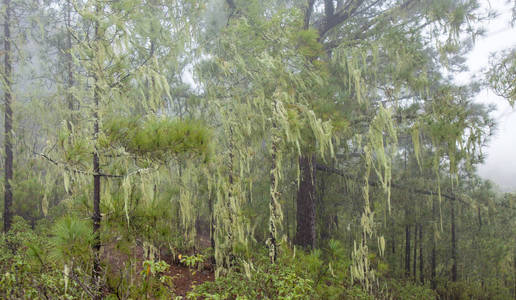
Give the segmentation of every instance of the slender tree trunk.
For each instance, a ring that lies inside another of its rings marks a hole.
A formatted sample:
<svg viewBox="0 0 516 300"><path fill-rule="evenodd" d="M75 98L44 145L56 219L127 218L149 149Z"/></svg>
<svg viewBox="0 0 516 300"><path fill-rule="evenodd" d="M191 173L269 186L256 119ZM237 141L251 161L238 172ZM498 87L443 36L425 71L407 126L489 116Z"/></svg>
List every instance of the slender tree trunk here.
<svg viewBox="0 0 516 300"><path fill-rule="evenodd" d="M414 281L418 280L417 279L417 255L418 241L417 236L418 238L418 231L417 222L414 226L414 237L413 256L413 273Z"/></svg>
<svg viewBox="0 0 516 300"><path fill-rule="evenodd" d="M100 165L96 142L99 134L99 116L98 114L100 98L100 92L98 82L97 74L94 74L94 133L95 147L93 155L93 173L94 171L93 180L94 189L93 196L93 231L94 235L93 250L94 254L92 278L95 290L95 299L102 299L101 290L101 277L100 254L101 241L100 240L100 225L101 221L100 204L100 192L101 184ZM95 41L99 41L99 26L98 21L95 21ZM100 4L96 3L96 12L98 16L100 12Z"/></svg>
<svg viewBox="0 0 516 300"><path fill-rule="evenodd" d="M294 243L305 248L314 248L315 246L315 197L315 183L316 177L314 163L315 165L315 155L310 156L301 156L299 159L300 173L300 181L297 196L297 210L296 214L297 228Z"/></svg>
<svg viewBox="0 0 516 300"><path fill-rule="evenodd" d="M4 136L5 142L5 150L4 187L4 232L6 233L10 230L12 221L12 213L11 209L13 200L12 187L11 183L13 178L13 170L12 121L13 114L11 104L12 106L12 75L11 54L10 15L11 13L10 0L4 0L5 15L4 26L4 90L5 103L4 122L4 128L5 132Z"/></svg>
<svg viewBox="0 0 516 300"><path fill-rule="evenodd" d="M100 176L101 178L100 171L99 157L96 148L93 157L93 169L94 173L93 178L94 189L93 198L93 230L94 236L93 249L94 253L93 272L93 278L97 293L100 294L100 249L101 245L100 238L100 225L101 221L100 204L100 189L101 187ZM94 132L97 137L99 131L98 124L97 116L96 115L94 125ZM98 106L98 90L95 97L96 98L95 102ZM98 299L100 299L100 295L98 295Z"/></svg>
<svg viewBox="0 0 516 300"><path fill-rule="evenodd" d="M396 248L396 236L394 228L395 228L394 218L391 215L391 224L392 228L391 233L391 251L394 257L395 254Z"/></svg>
<svg viewBox="0 0 516 300"><path fill-rule="evenodd" d="M451 278L452 282L456 282L457 280L457 255L456 234L456 230L455 209L455 202L453 199L451 202L451 251L452 263Z"/></svg>
<svg viewBox="0 0 516 300"><path fill-rule="evenodd" d="M290 241L290 217L289 210L287 205L285 205L285 222L286 226L285 231L286 231L287 241Z"/></svg>
<svg viewBox="0 0 516 300"><path fill-rule="evenodd" d="M513 279L514 283L513 288L513 296L515 300L516 298L516 249L513 256Z"/></svg>
<svg viewBox="0 0 516 300"><path fill-rule="evenodd" d="M226 202L226 207L228 211L228 214L230 227L227 234L228 240L230 245L233 246L233 212L231 203L233 195L233 191L234 179L233 175L234 169L233 163L234 155L233 150L234 152L233 135L233 128L230 124L229 131L229 148L228 175L228 179L229 187L228 198ZM229 254L232 255L232 253Z"/></svg>
<svg viewBox="0 0 516 300"><path fill-rule="evenodd" d="M478 216L479 232L482 228L482 222L481 209L479 205L477 208Z"/></svg>
<svg viewBox="0 0 516 300"><path fill-rule="evenodd" d="M423 224L419 224L419 264L420 280L421 284L424 284L424 266L423 261L424 257L423 252Z"/></svg>
<svg viewBox="0 0 516 300"><path fill-rule="evenodd" d="M272 145L271 152L270 188L269 219L269 254L271 263L275 264L277 257L277 246L276 235L277 233L276 222L278 219L278 212L277 210L279 202L278 182L277 173L277 155L279 138L276 134L276 123L273 121L272 125L273 129Z"/></svg>
<svg viewBox="0 0 516 300"><path fill-rule="evenodd" d="M72 50L71 23L71 13L72 7L71 0L68 0L66 9L65 14L65 21L67 29L66 42L67 42L66 49L67 47L66 56L67 80L68 95L67 96L68 107L70 112L70 118L69 122L73 124L74 122L73 109L74 111L74 98L73 93L71 90L74 84L73 63L72 55L71 50ZM72 126L69 124L69 128Z"/></svg>
<svg viewBox="0 0 516 300"><path fill-rule="evenodd" d="M434 197L432 197L432 219L433 223L432 236L432 244L431 265L431 288L435 290L437 288L436 275L436 217L435 219L436 213L436 205Z"/></svg>
<svg viewBox="0 0 516 300"><path fill-rule="evenodd" d="M213 251L215 251L215 246L216 248L215 241L215 221L213 209L213 199L211 193L210 193L208 201L209 207L209 223L210 245ZM216 260L215 255L213 255L212 260L212 264L216 266Z"/></svg>
<svg viewBox="0 0 516 300"><path fill-rule="evenodd" d="M409 278L410 276L410 249L411 251L410 242L410 225L406 224L405 227L405 273L406 278Z"/></svg>
<svg viewBox="0 0 516 300"><path fill-rule="evenodd" d="M72 88L74 84L73 61L72 54L72 36L71 19L72 5L71 0L67 0L66 5L64 12L65 25L67 30L66 33L66 41L65 58L66 72L64 72L64 81L66 81L67 92L66 100L68 108L69 117L67 121L67 127L70 133L73 127L75 124L74 105L75 101L73 93ZM73 192L72 187L74 183L73 177L69 184L68 194L72 195ZM71 138L67 139L70 146L72 143L72 139Z"/></svg>
<svg viewBox="0 0 516 300"><path fill-rule="evenodd" d="M291 202L292 206L291 204L292 211L291 209L293 215L292 218L292 231L293 231L291 235L293 235L295 239L295 233L296 227L297 225L296 220L294 215L296 214L296 199L297 195L293 195L293 197ZM291 241L291 245L293 243L293 239L289 241Z"/></svg>
<svg viewBox="0 0 516 300"><path fill-rule="evenodd" d="M213 250L215 249L214 229L214 225L213 208L213 200L211 195L210 195L208 200L209 210L209 214L210 222L209 227L210 241L210 245Z"/></svg>

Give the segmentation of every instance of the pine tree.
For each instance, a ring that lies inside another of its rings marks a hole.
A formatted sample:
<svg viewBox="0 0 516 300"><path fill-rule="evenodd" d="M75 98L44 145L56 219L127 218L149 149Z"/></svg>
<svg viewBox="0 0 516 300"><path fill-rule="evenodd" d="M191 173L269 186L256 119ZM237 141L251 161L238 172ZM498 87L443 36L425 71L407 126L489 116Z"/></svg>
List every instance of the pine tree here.
<svg viewBox="0 0 516 300"><path fill-rule="evenodd" d="M13 176L13 131L12 92L12 63L11 40L11 11L12 9L10 0L4 0L4 8L5 12L4 19L4 35L3 39L4 47L4 64L3 77L4 103L5 107L4 114L4 142L5 150L4 181L4 232L6 233L10 230L12 221L12 211L11 213L13 198L12 184Z"/></svg>

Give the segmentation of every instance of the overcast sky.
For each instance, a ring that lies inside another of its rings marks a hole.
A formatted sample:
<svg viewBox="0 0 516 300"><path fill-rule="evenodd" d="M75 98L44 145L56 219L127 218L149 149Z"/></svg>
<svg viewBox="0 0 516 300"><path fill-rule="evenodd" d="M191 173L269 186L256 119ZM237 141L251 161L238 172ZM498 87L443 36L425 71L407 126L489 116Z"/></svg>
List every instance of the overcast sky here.
<svg viewBox="0 0 516 300"><path fill-rule="evenodd" d="M479 167L478 172L480 176L491 180L498 184L505 191L516 191L516 111L510 106L506 100L499 97L488 90L484 90L477 97L476 101L484 103L493 103L497 106L497 110L492 114L498 125L496 133L485 150L487 157L485 163ZM484 37L477 40L474 49L468 56L469 74L465 74L466 77L475 74L480 75L488 66L489 58L490 54L502 50L516 47L516 28L511 28L510 21L512 16L511 7L512 4L508 4L506 0L481 0L482 5L494 9L499 15L496 19L489 22L485 27L487 31Z"/></svg>

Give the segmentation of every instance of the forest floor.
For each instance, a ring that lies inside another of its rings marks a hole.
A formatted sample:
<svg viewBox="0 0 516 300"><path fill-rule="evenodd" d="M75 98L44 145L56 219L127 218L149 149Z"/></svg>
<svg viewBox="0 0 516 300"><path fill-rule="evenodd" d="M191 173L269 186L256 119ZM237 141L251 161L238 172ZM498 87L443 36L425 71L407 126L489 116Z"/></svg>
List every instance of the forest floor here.
<svg viewBox="0 0 516 300"><path fill-rule="evenodd" d="M187 292L191 291L195 285L199 285L207 281L214 281L215 277L214 271L215 267L209 261L204 262L201 270L191 269L181 264L173 257L164 257L164 259L170 266L169 271L165 274L174 278L174 293L179 296L186 296ZM209 232L206 236L200 229L200 232L197 237L197 243L201 249L210 247L210 243Z"/></svg>
<svg viewBox="0 0 516 300"><path fill-rule="evenodd" d="M165 274L174 278L174 293L178 296L186 296L187 292L192 291L193 287L207 281L214 281L214 272L211 270L203 270L199 271L190 269L181 265L177 265L172 262L171 261L169 271Z"/></svg>
<svg viewBox="0 0 516 300"><path fill-rule="evenodd" d="M196 268L190 268L181 263L178 258L173 256L170 252L160 257L161 259L171 266L167 270L164 274L173 278L173 291L176 296L184 296L196 286L208 281L214 281L215 277L214 270L214 266L208 261L204 262L200 270ZM111 271L117 274L122 274L130 259L136 259L137 263L137 274L141 274L143 267L143 261L146 259L142 245L133 246L131 250L131 256L117 249L114 243L110 243L104 246L104 257L111 267ZM202 248L206 248L209 243L209 238L201 237L199 243ZM184 253L187 255L194 253Z"/></svg>

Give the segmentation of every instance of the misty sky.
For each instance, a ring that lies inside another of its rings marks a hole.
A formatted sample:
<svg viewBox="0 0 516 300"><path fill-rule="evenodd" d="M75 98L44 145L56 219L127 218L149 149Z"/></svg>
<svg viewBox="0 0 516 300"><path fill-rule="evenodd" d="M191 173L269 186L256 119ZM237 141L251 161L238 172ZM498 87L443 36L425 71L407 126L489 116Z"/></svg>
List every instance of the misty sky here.
<svg viewBox="0 0 516 300"><path fill-rule="evenodd" d="M516 191L516 110L512 108L505 99L497 96L489 90L484 90L477 97L476 101L496 104L497 110L492 114L498 125L496 133L485 150L487 157L485 163L479 167L478 172L480 176L491 180L496 183L505 191ZM474 49L468 56L469 74L463 75L466 77L476 74L478 76L488 67L489 57L491 53L510 48L516 47L516 27L511 27L510 22L512 15L511 8L512 4L505 1L507 0L491 0L493 1L482 0L482 5L494 9L499 15L496 19L489 22L485 27L487 31L484 37L477 40Z"/></svg>

